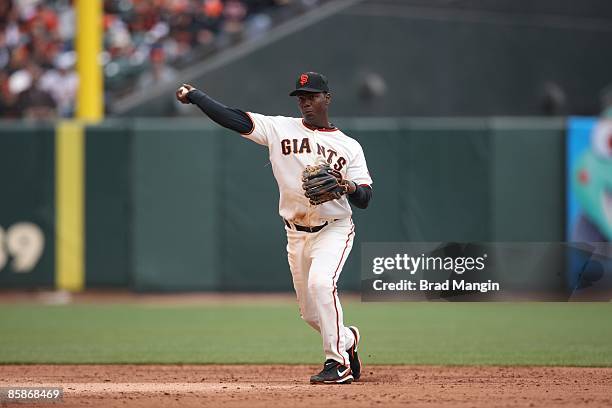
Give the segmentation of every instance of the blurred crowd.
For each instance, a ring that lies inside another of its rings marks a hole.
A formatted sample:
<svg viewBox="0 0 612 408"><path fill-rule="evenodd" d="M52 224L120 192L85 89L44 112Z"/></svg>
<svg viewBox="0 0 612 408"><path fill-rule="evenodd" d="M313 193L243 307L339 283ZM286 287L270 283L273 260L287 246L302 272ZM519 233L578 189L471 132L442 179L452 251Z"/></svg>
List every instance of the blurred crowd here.
<svg viewBox="0 0 612 408"><path fill-rule="evenodd" d="M287 5L293 0L104 0L104 50L101 60L104 67L106 102L140 87L144 88L160 82L176 80L176 69L201 58L208 53L246 38L253 38L267 31L273 23L271 13ZM0 0L0 117L45 119L57 117L69 117L74 113L78 79L75 64L74 38L76 34L74 0ZM300 0L306 7L315 6L318 0Z"/></svg>

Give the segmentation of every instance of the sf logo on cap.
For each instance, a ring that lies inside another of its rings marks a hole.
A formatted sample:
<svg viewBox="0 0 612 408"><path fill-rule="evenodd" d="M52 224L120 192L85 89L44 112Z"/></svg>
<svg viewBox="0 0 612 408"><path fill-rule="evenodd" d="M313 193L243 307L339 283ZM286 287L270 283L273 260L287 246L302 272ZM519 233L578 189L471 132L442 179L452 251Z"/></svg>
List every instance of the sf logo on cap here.
<svg viewBox="0 0 612 408"><path fill-rule="evenodd" d="M299 82L301 86L303 86L308 82L308 78L309 78L307 74L302 74L300 77Z"/></svg>

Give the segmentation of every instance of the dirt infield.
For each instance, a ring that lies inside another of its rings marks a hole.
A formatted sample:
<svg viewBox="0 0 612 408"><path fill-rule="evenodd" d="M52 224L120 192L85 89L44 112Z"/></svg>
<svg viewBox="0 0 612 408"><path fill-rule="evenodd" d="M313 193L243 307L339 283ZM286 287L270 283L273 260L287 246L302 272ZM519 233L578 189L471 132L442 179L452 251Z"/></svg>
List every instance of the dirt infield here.
<svg viewBox="0 0 612 408"><path fill-rule="evenodd" d="M121 407L248 407L291 406L312 408L316 406L385 407L403 406L418 407L530 407L567 406L610 407L612 403L612 368L522 367L448 367L426 366L366 366L363 379L350 385L309 385L307 379L320 367L310 366L183 365L148 366L144 365L12 365L0 367L0 386L59 386L64 388L64 401L60 404L2 404L2 406Z"/></svg>

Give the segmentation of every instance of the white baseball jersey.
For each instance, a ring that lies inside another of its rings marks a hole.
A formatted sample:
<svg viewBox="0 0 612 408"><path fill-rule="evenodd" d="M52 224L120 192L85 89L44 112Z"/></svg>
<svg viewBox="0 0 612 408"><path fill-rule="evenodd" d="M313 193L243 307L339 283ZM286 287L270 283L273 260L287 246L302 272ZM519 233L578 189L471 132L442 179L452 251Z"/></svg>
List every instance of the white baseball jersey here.
<svg viewBox="0 0 612 408"><path fill-rule="evenodd" d="M306 125L303 119L278 116L267 116L248 112L254 126L250 133L242 135L259 144L268 146L271 165L278 184L280 197L279 204L279 213L281 217L296 224L306 226L317 226L329 221L351 217L352 211L346 196L315 206L311 205L302 188L302 173L306 166L316 164L324 158L332 168L340 172L344 178L352 181L359 185L372 185L372 180L368 171L362 147L358 142L337 129L316 129Z"/></svg>

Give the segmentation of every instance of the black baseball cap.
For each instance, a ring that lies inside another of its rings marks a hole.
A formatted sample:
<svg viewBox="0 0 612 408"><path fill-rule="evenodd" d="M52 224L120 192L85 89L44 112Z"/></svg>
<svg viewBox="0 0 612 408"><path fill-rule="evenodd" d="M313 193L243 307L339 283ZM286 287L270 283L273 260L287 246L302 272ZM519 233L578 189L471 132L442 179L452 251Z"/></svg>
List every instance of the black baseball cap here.
<svg viewBox="0 0 612 408"><path fill-rule="evenodd" d="M289 94L291 96L295 96L301 92L310 92L314 93L325 92L329 92L328 82L325 76L319 73L313 72L307 72L301 74L296 81L296 89Z"/></svg>

